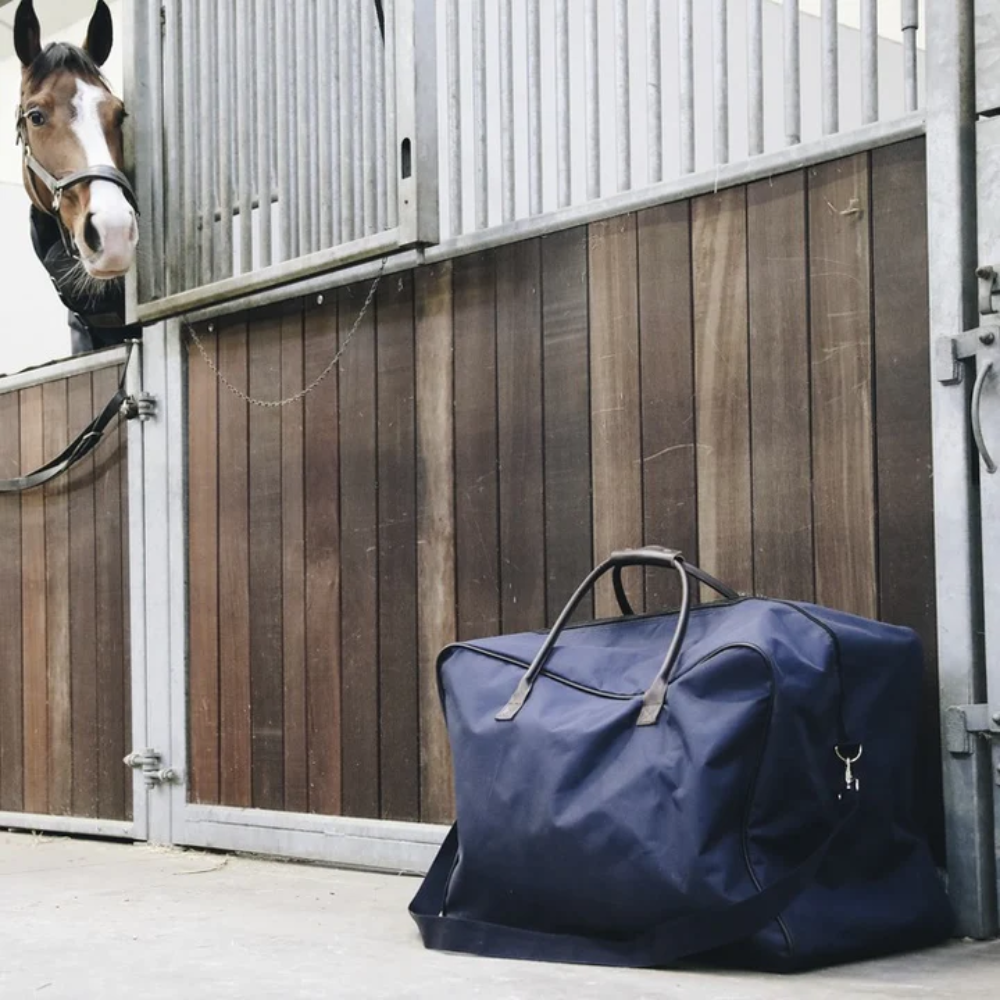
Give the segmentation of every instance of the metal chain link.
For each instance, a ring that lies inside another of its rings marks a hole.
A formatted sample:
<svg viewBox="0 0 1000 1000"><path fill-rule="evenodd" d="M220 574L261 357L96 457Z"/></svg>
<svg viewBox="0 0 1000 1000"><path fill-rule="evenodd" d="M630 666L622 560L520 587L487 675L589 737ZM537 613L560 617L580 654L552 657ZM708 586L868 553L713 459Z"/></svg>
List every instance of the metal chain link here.
<svg viewBox="0 0 1000 1000"><path fill-rule="evenodd" d="M251 405L263 408L281 408L301 400L319 386L330 374L338 364L370 307L385 271L388 258L383 257L379 271L371 285L364 303L348 334L333 358L323 371L307 386L293 395L280 400L262 400L252 397L231 382L210 357L196 331L186 320L182 324L204 360L220 382L241 400Z"/></svg>

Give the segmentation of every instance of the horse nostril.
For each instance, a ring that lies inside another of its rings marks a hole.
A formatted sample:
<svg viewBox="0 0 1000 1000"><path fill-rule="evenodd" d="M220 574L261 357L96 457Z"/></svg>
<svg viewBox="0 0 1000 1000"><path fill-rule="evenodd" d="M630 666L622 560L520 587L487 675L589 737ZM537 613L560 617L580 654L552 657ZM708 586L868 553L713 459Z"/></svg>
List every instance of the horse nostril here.
<svg viewBox="0 0 1000 1000"><path fill-rule="evenodd" d="M86 243L94 254L99 253L102 247L102 241L100 235L93 222L93 214L89 212L85 220L84 231L84 238Z"/></svg>

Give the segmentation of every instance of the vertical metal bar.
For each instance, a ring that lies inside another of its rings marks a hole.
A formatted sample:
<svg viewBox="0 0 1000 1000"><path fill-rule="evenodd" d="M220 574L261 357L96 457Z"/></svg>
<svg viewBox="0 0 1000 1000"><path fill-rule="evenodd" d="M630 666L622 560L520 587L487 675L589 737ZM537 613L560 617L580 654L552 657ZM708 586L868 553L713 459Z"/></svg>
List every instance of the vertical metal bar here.
<svg viewBox="0 0 1000 1000"><path fill-rule="evenodd" d="M271 16L272 5L270 0L256 0L255 19L256 49L256 66L258 99L256 111L257 143L258 150L256 180L258 203L258 260L261 267L268 267L272 262L272 220L271 216L273 183L270 152L274 138L274 116L273 112L274 88L272 80L273 58L273 38Z"/></svg>
<svg viewBox="0 0 1000 1000"><path fill-rule="evenodd" d="M362 116L362 151L361 164L363 219L363 231L366 236L376 230L376 193L374 79L375 75L374 44L378 29L372 0L362 0L360 21L361 29L361 98L359 102Z"/></svg>
<svg viewBox="0 0 1000 1000"><path fill-rule="evenodd" d="M928 96L927 136L929 323L932 357L939 340L977 325L975 274L977 256L974 43L973 0L951 0L928 4L927 92ZM937 623L940 700L942 708L975 702L985 671L982 631L981 565L976 530L979 511L978 492L970 472L975 461L969 422L969 378L963 386L943 385L936 377L931 384ZM957 935L984 939L997 933L996 871L992 807L990 751L986 742L974 739L971 754L952 754L945 748L943 761L947 862L949 894L957 913Z"/></svg>
<svg viewBox="0 0 1000 1000"><path fill-rule="evenodd" d="M865 125L878 121L878 7L877 0L862 0L861 15L861 54L862 76L862 120Z"/></svg>
<svg viewBox="0 0 1000 1000"><path fill-rule="evenodd" d="M475 142L475 174L474 209L475 229L482 230L488 227L488 149L486 67L485 0L473 0L472 15L473 51L472 55L473 83L473 131Z"/></svg>
<svg viewBox="0 0 1000 1000"><path fill-rule="evenodd" d="M298 253L296 238L296 205L294 197L293 168L291 151L287 137L289 117L293 103L294 66L291 65L290 22L292 15L288 2L274 5L276 52L276 70L275 89L277 98L276 112L278 192L278 207L280 223L281 247L277 259L284 261L294 258Z"/></svg>
<svg viewBox="0 0 1000 1000"><path fill-rule="evenodd" d="M719 165L729 163L729 105L728 46L728 0L714 0L713 38L714 86L715 121L715 164Z"/></svg>
<svg viewBox="0 0 1000 1000"><path fill-rule="evenodd" d="M750 156L762 154L764 148L763 89L763 21L762 0L748 0L749 40L748 62L749 152Z"/></svg>
<svg viewBox="0 0 1000 1000"><path fill-rule="evenodd" d="M600 77L599 54L599 32L597 0L585 0L586 64L586 84L585 88L587 129L587 199L592 200L599 198L601 194L601 157L600 102L599 81Z"/></svg>
<svg viewBox="0 0 1000 1000"><path fill-rule="evenodd" d="M655 183L663 179L663 146L661 28L661 0L647 0L647 125L648 147L648 183Z"/></svg>
<svg viewBox="0 0 1000 1000"><path fill-rule="evenodd" d="M342 243L352 242L358 234L355 229L353 161L356 155L353 124L355 112L354 72L352 66L353 0L337 0L336 8L339 14L339 31L337 37L339 48L339 72L340 86L338 94L340 153L338 160L340 173L340 208Z"/></svg>
<svg viewBox="0 0 1000 1000"><path fill-rule="evenodd" d="M504 223L513 221L515 214L515 178L513 84L512 0L500 0L499 22L500 28L500 87L501 121L502 197L502 219Z"/></svg>
<svg viewBox="0 0 1000 1000"><path fill-rule="evenodd" d="M618 188L619 192L630 190L632 181L631 174L631 110L630 87L630 55L628 9L628 0L616 0L615 16L616 74L616 123L618 154L617 175Z"/></svg>
<svg viewBox="0 0 1000 1000"><path fill-rule="evenodd" d="M375 151L376 217L374 221L374 230L381 232L387 228L387 179L386 162L387 154L386 131L386 52L383 40L379 34L377 23L373 21L372 30L374 87L375 136Z"/></svg>
<svg viewBox="0 0 1000 1000"><path fill-rule="evenodd" d="M365 100L362 51L363 47L363 19L361 9L361 3L370 4L371 0L350 0L352 11L352 29L350 37L352 52L351 66L352 72L352 88L354 96L351 118L353 129L353 142L354 154L352 163L354 194L354 220L355 238L361 238L365 233L364 151L364 121L363 108Z"/></svg>
<svg viewBox="0 0 1000 1000"><path fill-rule="evenodd" d="M542 213L542 154L540 23L539 0L527 0L528 59L528 94L529 112L528 116L529 180L529 211L532 216Z"/></svg>
<svg viewBox="0 0 1000 1000"><path fill-rule="evenodd" d="M397 72L396 13L395 0L384 0L384 8L386 25L385 46L385 123L386 145L387 209L386 223L388 228L395 228L398 223L398 149L396 140L397 130L397 107L396 88Z"/></svg>
<svg viewBox="0 0 1000 1000"><path fill-rule="evenodd" d="M216 132L219 150L218 165L218 195L221 214L215 271L217 276L229 277L233 270L233 227L234 211L233 154L234 136L239 124L234 112L233 89L231 70L233 65L231 4L228 0L222 0L216 5L218 26L217 41L217 61L214 67L218 83L218 104L215 110L217 121Z"/></svg>
<svg viewBox="0 0 1000 1000"><path fill-rule="evenodd" d="M917 50L917 33L919 26L919 19L918 0L902 0L902 23L904 66L905 107L907 112L914 111L918 109L918 73Z"/></svg>
<svg viewBox="0 0 1000 1000"><path fill-rule="evenodd" d="M342 133L341 129L342 113L342 90L343 70L341 57L343 48L339 41L341 20L339 3L334 0L326 0L324 5L328 13L330 33L325 42L326 63L331 67L331 86L329 103L322 112L329 127L330 186L328 191L321 193L321 199L325 199L326 206L322 211L328 215L331 233L330 246L337 246L344 240L340 199L343 188L342 173Z"/></svg>
<svg viewBox="0 0 1000 1000"><path fill-rule="evenodd" d="M166 246L164 265L167 295L183 291L185 276L185 257L183 240L185 188L184 99L182 20L181 0L164 0L164 94L166 174L164 178Z"/></svg>
<svg viewBox="0 0 1000 1000"><path fill-rule="evenodd" d="M182 288L177 290L187 290L198 285L199 263L198 207L200 200L200 183L198 173L198 145L199 97L197 91L200 73L187 61L187 71L183 73L183 175L181 212L182 236ZM181 0L181 22L182 52L187 53L198 52L198 13L197 0Z"/></svg>
<svg viewBox="0 0 1000 1000"><path fill-rule="evenodd" d="M245 274L253 269L253 155L254 131L244 116L248 117L254 105L253 80L253 58L251 45L253 12L251 8L249 17L239 15L236 19L238 92L237 111L238 161L240 236L240 271ZM255 0L259 4L264 0Z"/></svg>
<svg viewBox="0 0 1000 1000"><path fill-rule="evenodd" d="M463 214L462 138L461 115L461 80L459 0L449 0L446 14L447 46L448 108L449 190L450 235L459 235L464 231Z"/></svg>
<svg viewBox="0 0 1000 1000"><path fill-rule="evenodd" d="M839 132L839 52L838 37L839 33L838 0L823 0L822 9L822 126L824 135Z"/></svg>
<svg viewBox="0 0 1000 1000"><path fill-rule="evenodd" d="M215 69L217 65L216 38L216 6L208 0L200 0L200 28L198 40L200 53L199 66L200 75L198 128L200 139L198 152L200 167L199 213L202 225L199 284L205 285L213 281L217 272L215 264L214 245L215 215L217 206L218 160L217 145L209 137L217 136L217 117L218 113Z"/></svg>
<svg viewBox="0 0 1000 1000"><path fill-rule="evenodd" d="M680 81L679 79L680 102L679 123L680 127L680 169L683 174L693 173L695 166L694 78L693 37L693 21L692 0L679 0L678 7Z"/></svg>
<svg viewBox="0 0 1000 1000"><path fill-rule="evenodd" d="M783 34L784 52L784 92L786 145L792 146L801 142L801 93L799 0L784 0L784 30Z"/></svg>
<svg viewBox="0 0 1000 1000"><path fill-rule="evenodd" d="M317 84L319 98L317 119L318 155L318 187L317 196L318 228L318 250L333 247L334 187L333 177L334 155L332 133L337 112L333 78L334 54L336 50L336 36L333 32L333 0L318 0L316 36L311 43L316 53L318 77Z"/></svg>
<svg viewBox="0 0 1000 1000"><path fill-rule="evenodd" d="M307 168L306 172L308 193L303 192L300 178L299 189L300 204L307 204L308 240L305 245L310 253L320 249L320 209L319 170L322 153L318 125L321 115L321 104L328 99L328 92L322 94L318 87L320 54L312 40L318 35L318 0L310 0L307 4L306 33L297 39L298 64L307 63L305 85L299 87L299 102L304 105L310 127L299 131L307 131L309 135L307 146Z"/></svg>
<svg viewBox="0 0 1000 1000"><path fill-rule="evenodd" d="M314 250L311 230L312 214L311 210L312 188L310 181L310 161L312 154L312 138L315 128L315 117L308 106L315 93L315 80L309 77L308 40L309 32L308 26L309 14L307 0L292 0L291 5L294 11L293 28L290 40L289 57L292 64L295 83L295 100L292 106L296 110L291 114L289 124L294 141L295 157L295 205L297 213L298 254L306 254ZM301 113L308 126L304 127L296 111Z"/></svg>
<svg viewBox="0 0 1000 1000"><path fill-rule="evenodd" d="M572 201L571 127L570 106L569 32L568 13L568 0L556 0L555 19L556 49L556 121L557 143L557 195L559 207L567 207Z"/></svg>

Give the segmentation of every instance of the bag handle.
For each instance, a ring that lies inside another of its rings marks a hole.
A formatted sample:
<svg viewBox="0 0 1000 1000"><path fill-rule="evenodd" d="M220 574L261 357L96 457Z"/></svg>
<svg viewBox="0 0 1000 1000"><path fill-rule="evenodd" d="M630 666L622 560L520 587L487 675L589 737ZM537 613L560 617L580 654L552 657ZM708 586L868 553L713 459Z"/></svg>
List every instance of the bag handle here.
<svg viewBox="0 0 1000 1000"><path fill-rule="evenodd" d="M691 603L688 569L680 552L660 547L650 546L643 548L615 552L591 572L570 598L507 704L495 717L497 721L510 721L517 715L532 691L533 687L560 635L580 602L600 577L610 570L639 565L658 565L676 570L681 582L682 600L676 628L663 664L644 696L637 725L644 726L655 724L665 701L669 676L678 657L689 620Z"/></svg>
<svg viewBox="0 0 1000 1000"><path fill-rule="evenodd" d="M703 585L715 591L726 600L732 601L740 599L740 594L703 570L685 561L685 568L690 576ZM620 564L613 568L612 581L617 602L623 616L629 617L635 614L625 590L622 576L623 568ZM659 546L648 546L643 549L659 549Z"/></svg>
<svg viewBox="0 0 1000 1000"><path fill-rule="evenodd" d="M453 826L408 910L417 925L426 948L500 958L625 967L665 967L690 956L705 953L751 937L784 911L815 879L828 852L858 812L859 795L848 795L849 805L828 836L801 865L756 894L722 908L695 911L653 927L632 939L610 939L539 931L443 915L449 881L459 850L458 826Z"/></svg>

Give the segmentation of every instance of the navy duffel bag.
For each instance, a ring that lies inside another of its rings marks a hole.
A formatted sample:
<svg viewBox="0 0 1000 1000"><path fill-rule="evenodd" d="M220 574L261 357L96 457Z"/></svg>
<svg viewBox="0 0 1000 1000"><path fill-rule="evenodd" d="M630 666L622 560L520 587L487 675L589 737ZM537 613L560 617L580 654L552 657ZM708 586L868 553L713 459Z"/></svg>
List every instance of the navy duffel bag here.
<svg viewBox="0 0 1000 1000"><path fill-rule="evenodd" d="M947 898L913 811L913 770L923 654L915 632L811 605L738 596L667 549L648 548L616 554L588 576L550 631L457 643L442 651L438 664L439 685L454 759L457 820L410 908L427 947L496 957L627 966L667 966L687 957L781 971L933 945L948 936L953 922ZM682 584L681 611L569 626L574 609L599 576L613 569L620 600L622 567L659 564L677 570ZM725 600L692 607L691 579L715 587Z"/></svg>

